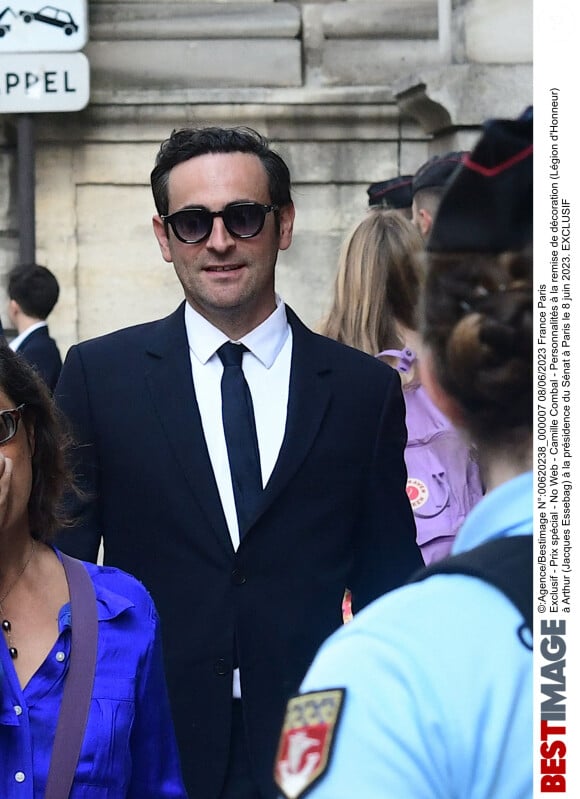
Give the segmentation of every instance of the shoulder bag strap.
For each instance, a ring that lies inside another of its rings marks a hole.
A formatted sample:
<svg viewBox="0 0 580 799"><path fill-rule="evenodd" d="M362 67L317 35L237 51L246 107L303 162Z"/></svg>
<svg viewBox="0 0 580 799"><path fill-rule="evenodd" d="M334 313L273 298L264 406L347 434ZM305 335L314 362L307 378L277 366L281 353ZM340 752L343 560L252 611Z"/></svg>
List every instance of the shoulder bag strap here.
<svg viewBox="0 0 580 799"><path fill-rule="evenodd" d="M44 799L65 799L69 796L77 766L85 731L93 688L97 649L98 627L95 592L92 581L84 565L79 561L61 553L64 568L69 588L71 607L71 647L68 672L66 676Z"/></svg>
<svg viewBox="0 0 580 799"><path fill-rule="evenodd" d="M395 368L400 372L405 373L410 371L412 365L416 359L416 354L408 348L403 349L404 350L389 349L381 351L375 357L380 358L384 356L388 356L399 359Z"/></svg>

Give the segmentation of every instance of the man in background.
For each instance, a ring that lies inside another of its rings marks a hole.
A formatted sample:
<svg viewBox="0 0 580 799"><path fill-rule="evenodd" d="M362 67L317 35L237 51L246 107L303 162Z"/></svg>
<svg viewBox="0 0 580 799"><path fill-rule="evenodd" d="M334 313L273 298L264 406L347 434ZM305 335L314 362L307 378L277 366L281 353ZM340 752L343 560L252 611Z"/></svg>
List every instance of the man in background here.
<svg viewBox="0 0 580 799"><path fill-rule="evenodd" d="M11 322L18 334L9 344L12 350L19 353L36 369L53 392L56 385L62 365L61 357L56 342L50 337L47 320L59 297L59 285L57 279L50 270L43 266L33 264L17 266L9 274L7 291L9 296L8 313Z"/></svg>
<svg viewBox="0 0 580 799"><path fill-rule="evenodd" d="M412 222L420 231L424 239L428 237L434 222L441 200L444 191L450 180L466 153L462 151L457 151L434 156L427 161L418 169L413 178L411 187L412 197Z"/></svg>
<svg viewBox="0 0 580 799"><path fill-rule="evenodd" d="M406 218L411 219L412 211L412 185L413 175L402 175L384 181L373 183L367 188L368 200L369 208L384 208L400 211Z"/></svg>

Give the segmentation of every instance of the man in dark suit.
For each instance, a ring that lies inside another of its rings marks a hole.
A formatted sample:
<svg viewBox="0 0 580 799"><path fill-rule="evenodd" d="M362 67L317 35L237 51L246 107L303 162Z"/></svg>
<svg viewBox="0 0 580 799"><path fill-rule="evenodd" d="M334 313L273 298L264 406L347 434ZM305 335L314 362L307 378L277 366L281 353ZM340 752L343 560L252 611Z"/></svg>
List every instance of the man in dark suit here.
<svg viewBox="0 0 580 799"><path fill-rule="evenodd" d="M9 296L8 313L11 322L18 334L9 344L12 349L20 354L36 369L53 392L56 385L62 365L61 357L55 340L50 337L46 320L56 304L59 296L59 284L53 273L44 266L33 264L16 266L9 274L7 291Z"/></svg>
<svg viewBox="0 0 580 799"><path fill-rule="evenodd" d="M274 272L278 251L290 247L294 218L288 167L258 134L247 129L176 130L161 146L151 178L157 212L152 221L163 259L174 264L186 300L171 316L74 346L68 354L57 389L59 403L74 424L83 486L91 497L79 530L60 540L70 553L93 560L103 536L106 562L133 572L151 591L162 620L167 676L186 783L191 796L206 799L273 797L273 761L285 700L296 689L321 641L341 624L341 601L345 587L352 588L355 610L402 582L421 564L410 507L406 495L404 409L398 376L382 362L310 332L275 293ZM243 363L236 390L228 394L226 351L234 349ZM257 445L236 452L235 435L254 426ZM231 431L231 400L245 402ZM247 487L245 478L259 468L259 488ZM240 475L236 466L239 455L247 459Z"/></svg>

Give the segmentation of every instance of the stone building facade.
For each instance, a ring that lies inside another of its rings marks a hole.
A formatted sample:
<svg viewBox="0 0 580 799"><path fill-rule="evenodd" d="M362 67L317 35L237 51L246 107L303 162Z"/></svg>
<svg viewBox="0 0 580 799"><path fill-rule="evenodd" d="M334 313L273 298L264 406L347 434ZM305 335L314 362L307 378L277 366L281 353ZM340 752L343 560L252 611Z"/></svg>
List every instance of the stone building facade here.
<svg viewBox="0 0 580 799"><path fill-rule="evenodd" d="M51 318L51 329L63 350L76 341L171 312L182 296L171 266L162 261L150 225L154 208L148 181L157 147L173 128L191 124L249 125L266 134L288 161L293 177L297 216L293 246L278 259L278 286L282 295L307 322L314 326L328 306L340 242L349 228L365 214L368 183L415 170L431 153L470 147L484 118L515 115L532 102L532 0L232 0L173 2L166 0L89 0L89 41L85 49L91 68L91 98L86 110L69 114L33 114L35 145L36 259L54 271L61 284L61 299ZM20 226L17 209L15 118L0 113L0 276L18 260Z"/></svg>

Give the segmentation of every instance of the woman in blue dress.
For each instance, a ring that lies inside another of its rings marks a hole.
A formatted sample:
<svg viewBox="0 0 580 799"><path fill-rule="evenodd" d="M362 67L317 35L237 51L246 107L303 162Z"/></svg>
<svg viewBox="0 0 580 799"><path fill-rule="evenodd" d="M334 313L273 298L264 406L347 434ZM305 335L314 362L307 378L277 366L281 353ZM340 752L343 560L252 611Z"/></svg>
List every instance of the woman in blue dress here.
<svg viewBox="0 0 580 799"><path fill-rule="evenodd" d="M66 465L66 440L51 398L36 372L5 345L0 345L0 624L0 796L4 799L44 799L57 723L71 656L71 608L69 590L60 553L50 545L51 536L63 523L59 500L72 481ZM85 567L95 590L98 634L95 674L87 721L69 799L185 799L163 673L158 616L149 594L136 579L116 569L86 563Z"/></svg>

